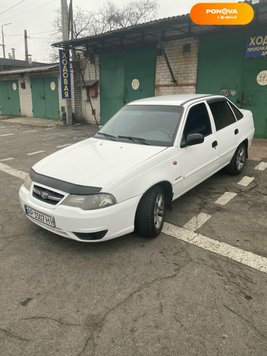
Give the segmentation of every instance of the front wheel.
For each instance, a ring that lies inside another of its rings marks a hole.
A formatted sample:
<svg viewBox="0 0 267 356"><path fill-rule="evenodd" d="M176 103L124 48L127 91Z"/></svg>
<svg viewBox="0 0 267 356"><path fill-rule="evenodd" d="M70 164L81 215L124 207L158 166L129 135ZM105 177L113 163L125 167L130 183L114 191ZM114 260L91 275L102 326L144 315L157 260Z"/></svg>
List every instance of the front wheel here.
<svg viewBox="0 0 267 356"><path fill-rule="evenodd" d="M140 202L137 211L136 215L135 224L137 231L141 234L148 237L156 237L161 231L163 226L165 213L165 195L163 189L159 186L155 186L145 193Z"/></svg>
<svg viewBox="0 0 267 356"><path fill-rule="evenodd" d="M238 147L231 161L228 166L226 166L226 172L232 175L237 175L242 172L243 169L245 165L247 157L247 148L245 144L246 143L241 143Z"/></svg>

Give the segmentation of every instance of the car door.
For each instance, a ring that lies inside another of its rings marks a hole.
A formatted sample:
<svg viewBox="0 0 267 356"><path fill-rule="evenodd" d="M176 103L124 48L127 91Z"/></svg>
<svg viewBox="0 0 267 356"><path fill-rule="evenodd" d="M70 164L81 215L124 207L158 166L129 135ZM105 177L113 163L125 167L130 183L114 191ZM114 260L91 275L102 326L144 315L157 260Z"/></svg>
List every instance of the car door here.
<svg viewBox="0 0 267 356"><path fill-rule="evenodd" d="M234 154L236 149L240 142L239 141L240 131L238 123L232 110L227 100L223 98L216 98L208 100L208 104L216 127L218 145L219 161L221 167L227 165L230 161Z"/></svg>
<svg viewBox="0 0 267 356"><path fill-rule="evenodd" d="M183 181L182 185L183 193L189 190L210 176L218 170L218 161L217 140L214 125L210 118L207 105L203 100L203 102L192 105L188 108L187 113L185 118L181 135L178 141L179 143L178 164L181 168ZM204 136L204 140L202 143L191 146L185 146L186 137L192 133L200 133ZM174 186L174 197L181 195L181 186Z"/></svg>

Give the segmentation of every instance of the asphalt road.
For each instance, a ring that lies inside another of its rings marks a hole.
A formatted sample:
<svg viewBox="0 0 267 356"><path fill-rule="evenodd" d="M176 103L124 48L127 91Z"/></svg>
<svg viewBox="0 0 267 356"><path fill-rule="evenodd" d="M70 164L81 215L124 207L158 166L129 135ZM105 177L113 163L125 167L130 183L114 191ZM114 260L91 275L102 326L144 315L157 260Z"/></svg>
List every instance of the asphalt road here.
<svg viewBox="0 0 267 356"><path fill-rule="evenodd" d="M8 124L0 121L0 354L5 356L26 355L77 356L81 355L110 356L158 356L229 355L240 356L253 355L262 356L267 355L267 233L266 203L267 199L267 170L254 169L261 163L250 160L241 176L230 177L220 172L175 202L172 211L168 212L164 232L157 239L146 239L133 234L101 244L82 244L52 234L34 225L25 218L18 199L18 192L22 180L1 170L3 165L27 172L34 163L63 146L86 138L93 133L94 128L85 127L45 129ZM244 176L243 185L239 183Z"/></svg>

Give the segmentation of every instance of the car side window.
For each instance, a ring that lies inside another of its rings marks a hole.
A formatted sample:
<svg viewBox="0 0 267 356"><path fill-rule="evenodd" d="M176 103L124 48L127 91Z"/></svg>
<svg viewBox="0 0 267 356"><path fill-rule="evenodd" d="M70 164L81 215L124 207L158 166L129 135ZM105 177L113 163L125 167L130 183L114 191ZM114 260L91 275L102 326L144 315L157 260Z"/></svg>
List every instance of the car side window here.
<svg viewBox="0 0 267 356"><path fill-rule="evenodd" d="M215 101L208 103L212 112L215 123L216 129L218 131L236 122L236 120L232 111L228 104L226 100L222 100L218 101Z"/></svg>
<svg viewBox="0 0 267 356"><path fill-rule="evenodd" d="M231 102L228 102L228 103L231 107L234 112L235 115L237 119L238 120L242 119L244 116L238 108L234 106Z"/></svg>
<svg viewBox="0 0 267 356"><path fill-rule="evenodd" d="M194 106L190 108L187 118L183 134L183 141L190 134L194 133L198 133L202 134L206 136L210 135L212 133L210 120L208 112L205 104L201 103Z"/></svg>

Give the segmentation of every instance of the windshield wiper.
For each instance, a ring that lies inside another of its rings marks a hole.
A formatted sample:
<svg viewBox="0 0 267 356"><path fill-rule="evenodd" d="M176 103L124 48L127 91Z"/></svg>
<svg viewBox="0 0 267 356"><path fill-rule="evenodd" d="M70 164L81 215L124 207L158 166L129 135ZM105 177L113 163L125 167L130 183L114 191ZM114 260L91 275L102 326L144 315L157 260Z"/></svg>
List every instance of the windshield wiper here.
<svg viewBox="0 0 267 356"><path fill-rule="evenodd" d="M114 140L116 139L116 137L110 134L104 133L102 132L98 132L97 135L102 135L107 138L110 138Z"/></svg>
<svg viewBox="0 0 267 356"><path fill-rule="evenodd" d="M125 136L119 135L118 138L121 138L130 140L136 143L141 143L146 145L150 145L149 144L146 139L137 137L129 136Z"/></svg>

